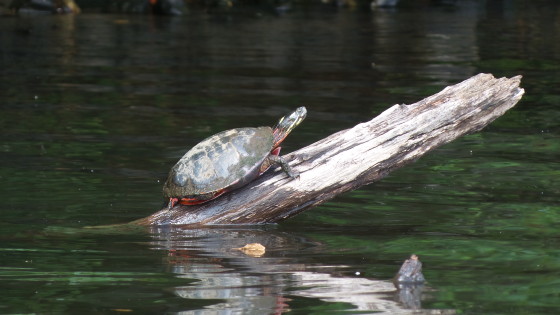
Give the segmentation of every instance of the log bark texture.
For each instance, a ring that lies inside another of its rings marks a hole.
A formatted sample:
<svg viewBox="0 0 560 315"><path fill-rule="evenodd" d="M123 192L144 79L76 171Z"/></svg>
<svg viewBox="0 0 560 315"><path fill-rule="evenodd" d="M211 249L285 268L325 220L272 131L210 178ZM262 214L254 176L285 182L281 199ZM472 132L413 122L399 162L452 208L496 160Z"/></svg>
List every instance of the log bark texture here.
<svg viewBox="0 0 560 315"><path fill-rule="evenodd" d="M277 169L268 172L243 188L228 193L208 203L195 206L178 205L171 209L165 208L145 218L130 223L141 225L206 225L271 223L281 221L322 203L340 194L381 179L391 172L417 159L429 151L466 134L478 131L503 114L517 103L525 92L519 87L521 76L496 79L490 74L480 74L447 88L436 94L410 105L394 105L370 121L359 124L352 128L338 132L308 146L284 156L295 170L300 172L300 178L293 180Z"/></svg>

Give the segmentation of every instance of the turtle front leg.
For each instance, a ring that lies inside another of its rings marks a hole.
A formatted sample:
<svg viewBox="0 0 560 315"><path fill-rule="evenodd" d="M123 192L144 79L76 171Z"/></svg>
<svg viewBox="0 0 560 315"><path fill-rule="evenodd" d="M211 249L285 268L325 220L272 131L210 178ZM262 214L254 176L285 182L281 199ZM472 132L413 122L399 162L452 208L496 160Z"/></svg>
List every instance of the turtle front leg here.
<svg viewBox="0 0 560 315"><path fill-rule="evenodd" d="M268 163L271 164L278 164L287 175L293 179L295 178L299 178L300 174L296 171L295 172L292 168L284 158L278 155L276 155L270 154L268 158Z"/></svg>

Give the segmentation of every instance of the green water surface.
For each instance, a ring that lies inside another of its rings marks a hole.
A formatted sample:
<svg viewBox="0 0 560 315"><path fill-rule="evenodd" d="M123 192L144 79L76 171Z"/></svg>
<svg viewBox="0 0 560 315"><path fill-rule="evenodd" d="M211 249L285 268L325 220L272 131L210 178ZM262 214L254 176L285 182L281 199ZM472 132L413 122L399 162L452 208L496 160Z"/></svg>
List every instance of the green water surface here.
<svg viewBox="0 0 560 315"><path fill-rule="evenodd" d="M7 17L0 19L0 276L0 314L103 314L107 313L256 314L409 314L557 314L560 307L560 28L560 5L553 1L462 1L453 7L427 5L384 10L336 9L326 5L297 8L284 16L242 14L216 15L195 11L184 17L159 17L89 13L76 16ZM395 103L412 103L481 72L510 77L521 74L525 95L518 105L481 132L459 138L378 182L341 196L278 225L190 230L168 227L141 229L82 229L87 226L123 223L146 216L162 207L161 187L170 167L189 148L212 133L235 127L270 125L289 110L305 105L309 116L285 141L285 153L371 118ZM416 295L396 290L390 281L404 259L414 252L420 256L428 283ZM268 247L263 257L252 257L233 249L256 241Z"/></svg>

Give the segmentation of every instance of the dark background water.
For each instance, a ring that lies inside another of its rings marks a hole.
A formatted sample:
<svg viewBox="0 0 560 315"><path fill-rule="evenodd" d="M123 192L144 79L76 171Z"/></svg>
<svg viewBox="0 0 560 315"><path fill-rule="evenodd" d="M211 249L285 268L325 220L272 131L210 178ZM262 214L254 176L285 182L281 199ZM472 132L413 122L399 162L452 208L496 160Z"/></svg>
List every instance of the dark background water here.
<svg viewBox="0 0 560 315"><path fill-rule="evenodd" d="M211 14L194 11L182 18L88 13L76 16L5 17L0 19L0 278L1 282L0 313L107 313L111 312L209 314L266 314L271 313L320 314L350 311L404 313L414 308L433 313L495 314L556 314L560 305L560 107L560 4L555 1L461 1L454 7L426 5L374 11L337 9L327 6L300 7L282 16L249 13ZM191 146L210 134L234 127L270 125L288 111L305 104L310 114L284 144L285 153L371 118L395 103L412 103L482 71L509 77L522 73L526 95L516 107L480 133L466 136L433 152L379 182L344 195L276 226L184 230L166 227L132 231L82 230L84 226L124 223L150 214L162 206L161 185L170 167ZM421 294L408 299L388 281L411 252L420 255L429 282ZM233 248L257 241L268 247L264 257L250 257Z"/></svg>

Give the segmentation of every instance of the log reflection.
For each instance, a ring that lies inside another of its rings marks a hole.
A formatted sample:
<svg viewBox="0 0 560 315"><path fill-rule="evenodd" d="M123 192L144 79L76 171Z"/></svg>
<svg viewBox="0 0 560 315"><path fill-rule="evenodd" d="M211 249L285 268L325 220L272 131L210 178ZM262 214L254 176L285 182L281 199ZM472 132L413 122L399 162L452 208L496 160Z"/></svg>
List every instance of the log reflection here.
<svg viewBox="0 0 560 315"><path fill-rule="evenodd" d="M354 276L342 275L340 271L347 267L313 259L328 249L324 245L297 234L279 231L272 227L242 227L191 229L184 229L176 227L153 227L153 249L166 251L165 261L170 271L182 278L195 280L191 284L174 288L176 295L191 300L200 300L213 303L208 308L218 315L232 310L245 311L250 310L262 314L268 313L279 314L289 311L291 304L312 303L324 303L327 308L334 303L344 303L354 310L393 313L424 312L432 314L434 310L422 310L421 305L423 287L396 289L390 279L384 280ZM246 254L238 249L250 243L260 243L267 249L263 256L257 257Z"/></svg>

